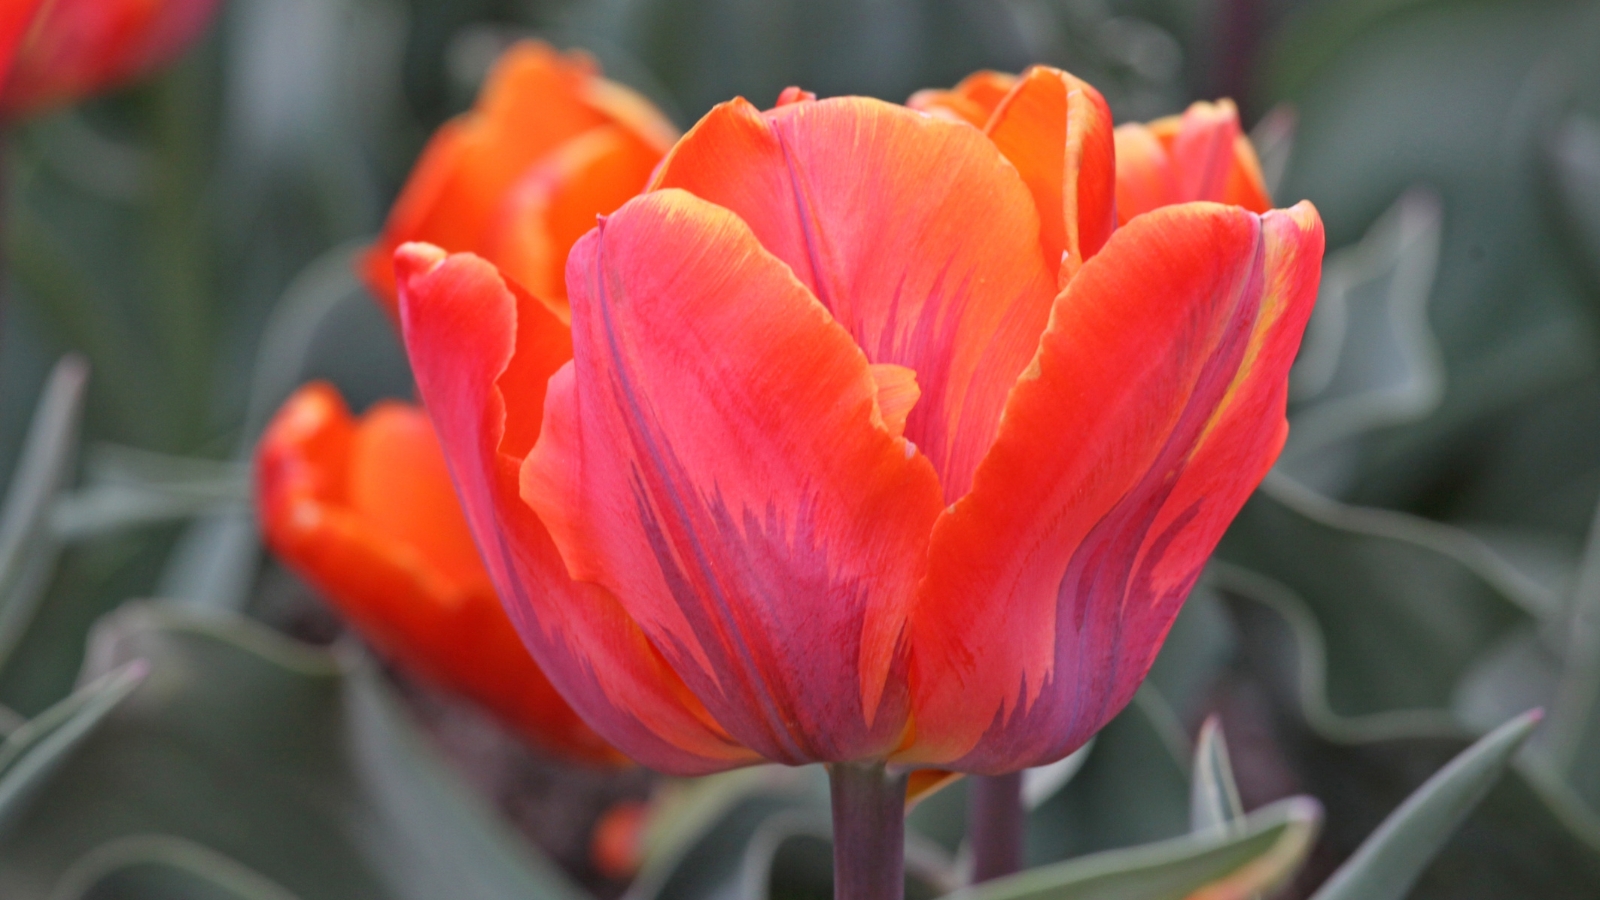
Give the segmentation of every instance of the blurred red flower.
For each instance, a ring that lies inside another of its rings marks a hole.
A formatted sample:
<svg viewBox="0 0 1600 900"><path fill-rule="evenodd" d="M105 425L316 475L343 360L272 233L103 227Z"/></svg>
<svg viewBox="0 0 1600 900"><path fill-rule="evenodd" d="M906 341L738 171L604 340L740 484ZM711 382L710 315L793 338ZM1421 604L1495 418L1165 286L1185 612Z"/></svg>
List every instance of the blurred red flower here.
<svg viewBox="0 0 1600 900"><path fill-rule="evenodd" d="M0 14L0 117L11 119L63 105L142 76L173 61L203 31L217 8L218 0L8 0Z"/></svg>

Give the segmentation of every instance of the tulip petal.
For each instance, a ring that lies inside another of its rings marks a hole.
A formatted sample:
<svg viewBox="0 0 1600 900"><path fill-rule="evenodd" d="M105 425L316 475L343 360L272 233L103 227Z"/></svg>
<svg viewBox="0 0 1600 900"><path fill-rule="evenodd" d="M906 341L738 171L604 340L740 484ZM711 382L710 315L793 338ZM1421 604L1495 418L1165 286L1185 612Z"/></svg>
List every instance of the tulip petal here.
<svg viewBox="0 0 1600 900"><path fill-rule="evenodd" d="M403 329L418 388L439 435L460 499L492 580L521 636L552 682L593 727L617 748L646 765L670 773L699 774L747 764L757 759L718 730L615 598L599 586L571 581L544 525L518 496L518 467L538 436L547 380L571 355L568 329L541 303L502 278L491 264L469 254L448 255L434 246L408 244L396 253Z"/></svg>
<svg viewBox="0 0 1600 900"><path fill-rule="evenodd" d="M1086 260L1098 252L1115 228L1115 157L1111 113L1102 96L1092 86L1063 71L1045 66L1035 66L1024 73L1016 86L995 111L986 128L988 136L1021 173L1038 207L1041 223L1041 239L1048 259L1059 264L1058 283L1063 286Z"/></svg>
<svg viewBox="0 0 1600 900"><path fill-rule="evenodd" d="M994 111L1016 84L1017 77L1008 73L980 70L968 76L950 90L925 89L913 94L906 103L908 108L957 121L964 121L981 129L985 127Z"/></svg>
<svg viewBox="0 0 1600 900"><path fill-rule="evenodd" d="M425 241L455 251L485 252L492 227L504 220L500 210L507 195L532 166L576 136L603 125L621 129L660 156L670 144L673 130L646 101L621 86L600 79L595 63L582 53L561 53L538 41L523 41L508 49L488 76L474 109L445 124L430 140L386 222L383 233L362 262L363 275L391 313L395 312L395 280L392 261L397 246L408 241Z"/></svg>
<svg viewBox="0 0 1600 900"><path fill-rule="evenodd" d="M1214 103L1198 102L1191 104L1182 117L1181 126L1170 147L1179 182L1180 201L1210 200L1242 206L1253 212L1264 212L1271 208L1258 162L1252 146L1242 130L1237 110L1232 101L1225 98Z"/></svg>
<svg viewBox="0 0 1600 900"><path fill-rule="evenodd" d="M453 491L436 436L421 409L393 402L380 403L356 422L332 386L318 382L296 391L276 416L261 441L256 471L263 534L281 559L319 589L380 652L416 674L479 702L534 743L581 762L616 763L622 758L580 720L530 657L494 594Z"/></svg>
<svg viewBox="0 0 1600 900"><path fill-rule="evenodd" d="M1200 101L1191 105L1182 116L1170 116L1145 125L1130 123L1116 128L1117 210L1119 224L1159 206L1192 201L1212 201L1241 206L1253 212L1265 212L1272 206L1252 143L1242 130L1235 105L1225 98L1214 103Z"/></svg>
<svg viewBox="0 0 1600 900"><path fill-rule="evenodd" d="M501 203L501 209L484 242L486 252L504 275L518 282L565 319L566 312L565 262L573 243L594 226L597 214L608 214L642 190L662 154L631 132L612 124L591 129L561 145L524 175Z"/></svg>
<svg viewBox="0 0 1600 900"><path fill-rule="evenodd" d="M44 0L13 0L4 4L0 4L0 92L3 92L10 75L13 60L32 24L36 13L43 6Z"/></svg>
<svg viewBox="0 0 1600 900"><path fill-rule="evenodd" d="M785 264L761 247L748 225L730 212L677 189L635 197L577 244L568 262L575 360L552 379L542 434L524 466L522 495L547 523L574 577L599 583L618 597L720 724L766 758L791 763L880 758L900 742L906 707L902 634L905 606L923 569L926 541L942 503L934 470L885 426L869 361Z"/></svg>
<svg viewBox="0 0 1600 900"><path fill-rule="evenodd" d="M1275 459L1284 439L1287 374L1315 297L1323 242L1321 224L1310 204L1257 216L1232 205L1188 204L1154 210L1119 230L1058 297L1039 355L1011 397L1000 434L978 473L972 493L940 518L930 550L930 567L912 615L915 741L902 754L910 762L977 771L1007 771L1052 761L1080 746L1129 700L1145 674L1174 616L1224 529Z"/></svg>
<svg viewBox="0 0 1600 900"><path fill-rule="evenodd" d="M1140 123L1127 123L1116 128L1114 133L1117 175L1116 202L1119 225L1124 225L1134 216L1178 201L1180 193L1169 152L1155 130Z"/></svg>
<svg viewBox="0 0 1600 900"><path fill-rule="evenodd" d="M1054 292L1054 261L1047 267L1038 243L1038 217L1027 189L991 142L974 129L872 99L849 97L793 104L763 114L741 99L718 106L690 131L658 168L653 187L679 187L734 212L752 228L763 247L783 260L854 338L871 362L902 365L915 371L923 395L908 419L905 434L934 463L949 501L963 495L996 430L1006 394L1037 346Z"/></svg>

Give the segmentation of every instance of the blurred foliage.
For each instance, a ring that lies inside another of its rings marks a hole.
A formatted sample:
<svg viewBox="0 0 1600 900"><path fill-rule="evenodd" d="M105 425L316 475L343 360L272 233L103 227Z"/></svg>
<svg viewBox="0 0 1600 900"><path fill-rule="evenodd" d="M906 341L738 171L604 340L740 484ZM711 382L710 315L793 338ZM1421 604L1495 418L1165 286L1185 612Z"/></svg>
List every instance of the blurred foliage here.
<svg viewBox="0 0 1600 900"><path fill-rule="evenodd" d="M1101 87L1119 120L1150 118L1227 90L1261 123L1256 135L1280 202L1312 198L1329 228L1325 286L1292 382L1292 437L1278 468L1240 516L1135 701L1073 764L1033 778L1029 876L993 897L1074 897L1075 884L1142 898L1231 878L1255 891L1307 863L1289 893L1308 897L1350 858L1321 896L1600 897L1600 114L1600 7L1575 0L231 0L208 40L158 80L17 127L6 135L0 364L0 471L13 473L0 523L0 894L21 897L577 896L574 884L473 797L356 648L312 649L261 624L327 637L283 600L286 576L262 558L251 524L244 461L267 414L303 379L330 377L356 406L411 390L396 338L349 268L433 127L466 105L499 47L527 32L590 51L684 125L735 93L765 105L786 85L896 98L984 67L1061 64ZM817 772L760 769L663 787L632 899L826 895L826 801ZM956 783L912 812L908 895L934 897L959 884L964 787ZM1536 704L1550 715L1491 791L1525 732L1496 732L1427 781L1476 737ZM1229 735L1193 742L1212 712Z"/></svg>

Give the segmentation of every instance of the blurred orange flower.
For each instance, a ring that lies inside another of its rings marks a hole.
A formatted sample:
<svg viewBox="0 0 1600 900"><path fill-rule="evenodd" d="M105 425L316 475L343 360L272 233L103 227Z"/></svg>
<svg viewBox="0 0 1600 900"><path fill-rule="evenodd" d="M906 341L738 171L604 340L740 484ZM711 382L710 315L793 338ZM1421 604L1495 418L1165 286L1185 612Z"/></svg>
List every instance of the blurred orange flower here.
<svg viewBox="0 0 1600 900"><path fill-rule="evenodd" d="M297 391L280 410L259 445L256 472L260 521L268 544L282 560L320 590L379 652L419 675L478 702L532 742L577 761L612 764L622 758L587 727L556 692L523 645L491 585L462 514L431 424L418 407L391 401L378 404L359 419L353 418L333 386L316 382Z"/></svg>
<svg viewBox="0 0 1600 900"><path fill-rule="evenodd" d="M65 104L148 73L172 61L205 29L219 0L7 0L0 22L0 118L15 118Z"/></svg>
<svg viewBox="0 0 1600 900"><path fill-rule="evenodd" d="M561 53L542 43L527 40L511 47L490 71L474 109L446 123L428 143L362 267L365 280L392 314L395 310L394 250L405 241L426 241L453 251L470 251L487 258L563 316L565 309L564 265L571 245L594 225L596 215L611 212L642 189L651 171L677 136L675 129L649 102L627 88L600 77L596 63L582 52Z"/></svg>

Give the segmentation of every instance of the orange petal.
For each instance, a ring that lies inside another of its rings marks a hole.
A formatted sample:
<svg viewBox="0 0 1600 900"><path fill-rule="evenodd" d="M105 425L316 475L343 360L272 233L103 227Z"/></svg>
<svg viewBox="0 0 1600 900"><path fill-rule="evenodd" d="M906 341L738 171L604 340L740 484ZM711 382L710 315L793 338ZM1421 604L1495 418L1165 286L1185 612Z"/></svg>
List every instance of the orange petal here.
<svg viewBox="0 0 1600 900"><path fill-rule="evenodd" d="M989 137L1021 173L1038 207L1041 224L1041 238L1048 260L1059 265L1058 284L1064 286L1082 264L1097 253L1115 228L1115 152L1110 111L1103 98L1092 86L1063 71L1042 65L1030 68L996 110L986 126Z"/></svg>
<svg viewBox="0 0 1600 900"><path fill-rule="evenodd" d="M966 777L963 773L940 769L915 769L908 774L907 784L906 811L908 812L922 801Z"/></svg>
<svg viewBox="0 0 1600 900"><path fill-rule="evenodd" d="M1115 128L1116 178L1116 205L1119 223L1125 225L1133 216L1172 203L1180 194L1169 151L1151 128L1139 123L1128 123Z"/></svg>
<svg viewBox="0 0 1600 900"><path fill-rule="evenodd" d="M391 402L378 405L359 421L353 420L334 388L320 382L301 389L286 402L260 442L257 475L263 533L281 560L314 584L383 655L422 677L480 703L535 744L581 762L612 763L623 759L580 720L556 691L523 646L490 585L457 502L433 429L419 408Z"/></svg>
<svg viewBox="0 0 1600 900"><path fill-rule="evenodd" d="M996 71L980 70L968 76L950 90L925 89L913 94L906 104L910 108L933 115L966 122L981 129L985 127L996 108L1016 84L1017 76Z"/></svg>
<svg viewBox="0 0 1600 900"><path fill-rule="evenodd" d="M732 211L751 226L762 246L782 259L848 331L873 363L892 363L914 370L923 395L908 417L905 434L934 463L948 500L965 494L974 468L992 439L1006 394L1034 351L1054 292L1054 272L1039 249L1037 211L1017 172L977 130L874 100L850 96L790 105L763 114L741 99L718 106L689 132L657 169L654 187L679 187Z"/></svg>
<svg viewBox="0 0 1600 900"><path fill-rule="evenodd" d="M930 551L930 568L912 616L916 743L903 754L907 762L1002 773L1052 761L1079 747L1127 702L1143 678L1175 615L1222 532L1278 455L1285 432L1286 376L1315 297L1322 249L1322 227L1309 204L1259 217L1235 206L1188 204L1157 209L1120 229L1059 297L1038 357L1012 396L1000 434L978 473L972 493L940 518Z"/></svg>
<svg viewBox="0 0 1600 900"><path fill-rule="evenodd" d="M613 124L588 130L557 148L532 167L509 192L484 242L487 257L495 261L502 274L517 281L546 303L563 319L566 315L565 265L568 252L579 237L595 226L596 216L609 213L643 189L661 153L631 132Z"/></svg>
<svg viewBox="0 0 1600 900"><path fill-rule="evenodd" d="M1271 205L1253 146L1241 129L1236 106L1224 98L1214 103L1196 102L1180 117L1168 117L1144 126L1129 124L1117 128L1117 205L1119 221L1125 223L1134 216L1165 205L1202 200L1238 205L1254 212L1265 212Z"/></svg>
<svg viewBox="0 0 1600 900"><path fill-rule="evenodd" d="M541 521L518 496L518 467L538 436L548 379L571 355L569 329L541 303L501 277L491 264L468 254L449 256L435 246L405 244L396 255L402 325L418 388L438 433L466 514L492 580L526 644L557 688L608 741L639 762L669 773L698 774L754 762L755 755L733 743L717 728L615 598L597 585L573 582Z"/></svg>
<svg viewBox="0 0 1600 900"><path fill-rule="evenodd" d="M454 251L486 252L493 227L503 220L502 205L513 188L534 164L589 129L605 126L619 128L658 155L670 144L674 131L648 102L624 88L600 78L593 60L581 53L560 53L539 41L522 41L506 51L487 78L475 108L442 127L429 142L363 266L363 274L389 310L394 311L394 274L389 264L398 245L408 241L426 241Z"/></svg>
<svg viewBox="0 0 1600 900"><path fill-rule="evenodd" d="M577 244L569 263L575 360L552 379L543 431L523 470L522 495L547 524L574 578L598 582L619 598L719 723L742 743L769 759L795 764L880 757L900 742L906 703L901 637L905 605L923 569L927 536L942 504L934 470L887 429L866 357L781 261L761 247L747 224L726 210L679 190L661 190L631 200Z"/></svg>
<svg viewBox="0 0 1600 900"><path fill-rule="evenodd" d="M876 389L876 398L883 425L895 437L903 436L907 417L919 399L921 394L914 371L908 368L891 364L871 364L868 371L873 379Z"/></svg>

